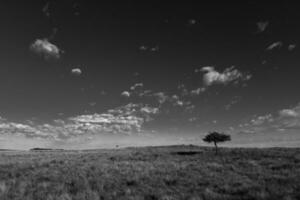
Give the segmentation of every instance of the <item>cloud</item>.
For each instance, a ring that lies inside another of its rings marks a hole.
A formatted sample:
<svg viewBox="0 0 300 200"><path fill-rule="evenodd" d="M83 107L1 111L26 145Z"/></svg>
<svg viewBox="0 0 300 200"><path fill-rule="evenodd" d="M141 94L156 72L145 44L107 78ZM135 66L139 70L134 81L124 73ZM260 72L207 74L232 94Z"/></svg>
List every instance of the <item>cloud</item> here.
<svg viewBox="0 0 300 200"><path fill-rule="evenodd" d="M189 25L193 25L197 24L197 20L195 19L189 19L188 22Z"/></svg>
<svg viewBox="0 0 300 200"><path fill-rule="evenodd" d="M157 52L161 49L160 48L158 45L153 47L150 47L145 45L141 45L139 48L140 51L144 51L147 52L145 51L153 52Z"/></svg>
<svg viewBox="0 0 300 200"><path fill-rule="evenodd" d="M242 130L237 133L239 134L253 134L257 133L253 130Z"/></svg>
<svg viewBox="0 0 300 200"><path fill-rule="evenodd" d="M186 108L185 106L185 111L191 113L195 110L196 106L192 104L190 106L189 104Z"/></svg>
<svg viewBox="0 0 300 200"><path fill-rule="evenodd" d="M72 74L78 76L80 76L82 74L82 70L79 68L73 68L71 71Z"/></svg>
<svg viewBox="0 0 300 200"><path fill-rule="evenodd" d="M279 111L279 115L282 117L298 117L299 115L299 109L296 110L295 108L293 109L284 109Z"/></svg>
<svg viewBox="0 0 300 200"><path fill-rule="evenodd" d="M178 107L188 106L192 103L184 100L179 97L179 96L175 94L171 96L168 95L163 92L158 92L156 93L148 95L151 97L157 98L156 99L160 105L165 104L170 104L174 106L180 106Z"/></svg>
<svg viewBox="0 0 300 200"><path fill-rule="evenodd" d="M196 88L198 89L191 90L190 94L193 96L195 96L199 95L207 90L205 89L207 88L202 87L200 88Z"/></svg>
<svg viewBox="0 0 300 200"><path fill-rule="evenodd" d="M250 123L242 124L239 126L242 128L248 128L248 130L251 130L255 132L265 132L269 130L276 131L284 131L288 129L291 130L296 130L300 129L300 102L299 104L292 108L285 109L279 110L277 114L276 115L268 114L260 116L257 117L251 120Z"/></svg>
<svg viewBox="0 0 300 200"><path fill-rule="evenodd" d="M170 106L179 107L183 107L190 106L191 102L179 96L181 94L175 94L171 95L164 92L155 92L151 90L145 90L143 89L144 85L143 83L137 83L130 87L130 92L126 91L122 92L122 96L129 98L127 97L134 97L132 98L136 100L140 100L143 102L147 102L153 105L157 106L157 105L161 108L166 108L165 111L169 112L171 108Z"/></svg>
<svg viewBox="0 0 300 200"><path fill-rule="evenodd" d="M132 115L127 116L125 115L115 115L106 113L104 114L82 115L71 119L77 126L77 131L80 127L85 129L87 131L85 132L94 133L124 133L131 134L135 132L139 132L141 131L141 127L144 122L143 118Z"/></svg>
<svg viewBox="0 0 300 200"><path fill-rule="evenodd" d="M159 112L159 108L151 107L149 105L145 105L147 106L143 107L140 109L141 113L150 114L158 114Z"/></svg>
<svg viewBox="0 0 300 200"><path fill-rule="evenodd" d="M41 131L36 127L32 126L31 124L19 123L5 121L0 123L0 134L8 136L9 135L21 136L25 136L29 138L53 138L53 135L49 135L48 133L50 132L45 132L45 133Z"/></svg>
<svg viewBox="0 0 300 200"><path fill-rule="evenodd" d="M158 102L161 104L165 103L168 99L169 97L163 92L156 92L158 93L154 93L152 96L156 98L157 98Z"/></svg>
<svg viewBox="0 0 300 200"><path fill-rule="evenodd" d="M107 92L104 90L103 90L99 92L101 93L100 94L103 96L107 95Z"/></svg>
<svg viewBox="0 0 300 200"><path fill-rule="evenodd" d="M242 98L240 97L242 96L237 96L233 97L231 101L227 104L226 104L224 108L226 109L224 110L228 110L227 111L231 109L233 105L237 104Z"/></svg>
<svg viewBox="0 0 300 200"><path fill-rule="evenodd" d="M90 102L89 105L92 106L96 106L97 103L95 102Z"/></svg>
<svg viewBox="0 0 300 200"><path fill-rule="evenodd" d="M157 52L161 49L160 48L159 46L157 46L150 48L150 51L153 52Z"/></svg>
<svg viewBox="0 0 300 200"><path fill-rule="evenodd" d="M47 2L44 6L42 10L46 17L50 17L50 11L49 10L50 2Z"/></svg>
<svg viewBox="0 0 300 200"><path fill-rule="evenodd" d="M149 97L153 94L152 90L142 90L144 91L140 91L138 94L139 97Z"/></svg>
<svg viewBox="0 0 300 200"><path fill-rule="evenodd" d="M134 84L134 85L130 87L130 90L136 90L134 89L143 87L143 83L138 83Z"/></svg>
<svg viewBox="0 0 300 200"><path fill-rule="evenodd" d="M269 122L273 122L274 120L273 116L270 114L266 114L268 115L259 116L256 118L251 120L252 125L262 125L264 123Z"/></svg>
<svg viewBox="0 0 300 200"><path fill-rule="evenodd" d="M286 109L283 109L278 112L279 117L278 118L278 129L283 129L281 130L288 129L300 129L300 103L298 103L295 107Z"/></svg>
<svg viewBox="0 0 300 200"><path fill-rule="evenodd" d="M290 51L292 51L296 48L296 44L290 44L288 47L289 52Z"/></svg>
<svg viewBox="0 0 300 200"><path fill-rule="evenodd" d="M139 50L143 51L147 51L148 49L148 47L144 45L141 45L139 48Z"/></svg>
<svg viewBox="0 0 300 200"><path fill-rule="evenodd" d="M38 55L43 57L43 58L47 60L50 59L59 59L61 56L62 51L55 45L51 43L46 39L36 39L30 46L30 50Z"/></svg>
<svg viewBox="0 0 300 200"><path fill-rule="evenodd" d="M123 91L121 94L122 98L123 97L129 98L131 96L130 92L126 91Z"/></svg>
<svg viewBox="0 0 300 200"><path fill-rule="evenodd" d="M198 118L196 117L192 117L187 120L190 122L194 122L198 120Z"/></svg>
<svg viewBox="0 0 300 200"><path fill-rule="evenodd" d="M145 106L141 108L140 107L140 111L145 120L145 122L148 122L153 120L152 116L157 115L161 112L160 111L159 108L155 107L152 107L148 105Z"/></svg>
<svg viewBox="0 0 300 200"><path fill-rule="evenodd" d="M269 24L269 22L267 21L260 21L262 22L257 22L256 26L257 24L257 32L260 33L265 31Z"/></svg>
<svg viewBox="0 0 300 200"><path fill-rule="evenodd" d="M210 86L216 84L223 84L225 85L231 82L237 83L241 81L246 81L252 78L250 74L244 74L238 70L233 66L225 69L222 73L215 70L214 67L208 66L205 67L201 68L200 72L204 72L203 79L204 85L206 86Z"/></svg>
<svg viewBox="0 0 300 200"><path fill-rule="evenodd" d="M33 121L22 123L10 122L3 118L0 122L0 136L8 136L45 139L51 141L63 141L80 136L84 136L87 137L91 135L114 134L131 135L135 133L141 134L143 131L143 125L148 122L154 119L152 118L160 113L159 108L149 106L149 105L131 103L126 105L111 109L103 113L88 114L71 117L64 120L61 119L55 120L50 124L39 124Z"/></svg>
<svg viewBox="0 0 300 200"><path fill-rule="evenodd" d="M108 110L106 113L89 115L83 115L71 118L69 119L76 124L81 126L81 128L83 124L87 130L92 133L124 133L128 134L139 133L142 129L142 125L146 122L151 121L153 116L159 114L159 109L148 105L140 104L135 104L131 103L124 106L122 106L112 109Z"/></svg>
<svg viewBox="0 0 300 200"><path fill-rule="evenodd" d="M184 84L179 84L181 85L178 85L177 89L180 90L181 96L186 96L190 94L188 90Z"/></svg>
<svg viewBox="0 0 300 200"><path fill-rule="evenodd" d="M180 96L173 94L175 95L173 95L167 99L169 103L170 103L174 106L178 106L180 107L187 106L191 105L191 102L189 101L184 100L179 97Z"/></svg>
<svg viewBox="0 0 300 200"><path fill-rule="evenodd" d="M280 49L283 45L284 44L280 41L276 41L278 42L275 42L269 45L266 49L268 51L270 51L276 49Z"/></svg>

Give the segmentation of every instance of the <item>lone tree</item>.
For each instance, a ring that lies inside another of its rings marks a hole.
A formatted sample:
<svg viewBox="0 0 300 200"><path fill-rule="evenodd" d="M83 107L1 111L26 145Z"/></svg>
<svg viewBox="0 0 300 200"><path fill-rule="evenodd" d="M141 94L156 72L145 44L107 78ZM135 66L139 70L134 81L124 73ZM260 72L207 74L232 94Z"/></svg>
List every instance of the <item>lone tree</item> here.
<svg viewBox="0 0 300 200"><path fill-rule="evenodd" d="M215 132L211 132L204 137L203 140L205 142L209 143L213 142L215 146L215 153L217 156L218 152L218 148L217 143L221 142L230 141L231 139L230 135L229 135L222 133L221 133L214 131Z"/></svg>

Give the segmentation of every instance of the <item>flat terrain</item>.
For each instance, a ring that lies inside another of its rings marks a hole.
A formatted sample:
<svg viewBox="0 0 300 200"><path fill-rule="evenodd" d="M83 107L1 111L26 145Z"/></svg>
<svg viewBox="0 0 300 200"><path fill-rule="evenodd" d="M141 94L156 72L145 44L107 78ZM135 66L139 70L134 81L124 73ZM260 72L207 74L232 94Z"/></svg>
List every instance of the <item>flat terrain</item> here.
<svg viewBox="0 0 300 200"><path fill-rule="evenodd" d="M170 147L150 147L107 150L71 151L0 151L0 200L7 200L17 199L22 200L73 200L124 199L166 200L181 199L191 200L206 199L258 199L283 200L300 199L300 149L286 149L282 148L262 149L233 149L225 148L221 149L221 155L215 156L212 148L189 146L174 146Z"/></svg>

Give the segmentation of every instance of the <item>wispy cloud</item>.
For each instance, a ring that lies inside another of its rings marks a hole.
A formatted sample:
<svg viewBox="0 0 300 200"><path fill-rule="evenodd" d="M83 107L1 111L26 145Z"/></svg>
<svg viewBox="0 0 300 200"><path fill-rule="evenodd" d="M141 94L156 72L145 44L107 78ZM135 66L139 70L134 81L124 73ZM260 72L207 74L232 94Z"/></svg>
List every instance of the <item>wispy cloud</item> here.
<svg viewBox="0 0 300 200"><path fill-rule="evenodd" d="M189 19L188 21L188 25L193 25L197 24L197 20L195 19Z"/></svg>
<svg viewBox="0 0 300 200"><path fill-rule="evenodd" d="M61 119L55 120L50 124L40 124L32 121L21 123L11 122L5 119L1 119L0 124L0 136L17 136L29 138L36 138L45 139L51 141L61 141L80 136L84 136L88 137L89 135L114 134L130 135L136 133L141 134L143 130L143 124L153 120L153 117L160 113L159 108L149 106L149 105L131 103L126 105L111 109L106 112L74 116L63 120Z"/></svg>
<svg viewBox="0 0 300 200"><path fill-rule="evenodd" d="M283 45L284 44L280 41L276 41L278 42L275 42L269 45L266 49L268 51L270 51L276 49L280 49Z"/></svg>
<svg viewBox="0 0 300 200"><path fill-rule="evenodd" d="M195 89L190 91L190 93L192 96L196 96L201 94L202 93L206 91L206 88L202 87Z"/></svg>
<svg viewBox="0 0 300 200"><path fill-rule="evenodd" d="M150 48L150 51L153 52L157 52L161 49L160 48L159 46L157 46Z"/></svg>
<svg viewBox="0 0 300 200"><path fill-rule="evenodd" d="M262 125L264 123L269 122L273 122L274 120L273 116L270 114L265 115L259 116L251 120L251 124L254 125Z"/></svg>
<svg viewBox="0 0 300 200"><path fill-rule="evenodd" d="M154 46L150 47L152 46L141 45L139 48L140 51L144 51L147 52L145 51L154 52L158 52L160 50L160 46L156 45L157 46Z"/></svg>
<svg viewBox="0 0 300 200"><path fill-rule="evenodd" d="M257 24L257 32L259 33L264 32L267 28L269 24L269 22L267 21L259 21L261 22L257 22L256 26Z"/></svg>
<svg viewBox="0 0 300 200"><path fill-rule="evenodd" d="M160 104L161 104L165 103L168 99L169 98L168 95L167 95L163 92L158 92L151 95L156 98Z"/></svg>
<svg viewBox="0 0 300 200"><path fill-rule="evenodd" d="M289 51L293 51L295 49L297 45L295 44L289 44L288 49Z"/></svg>
<svg viewBox="0 0 300 200"><path fill-rule="evenodd" d="M269 114L258 116L252 119L249 123L241 124L240 127L246 130L252 131L255 132L264 132L268 130L279 131L292 130L296 130L300 129L300 103L294 107L286 109L279 110L278 113L274 114Z"/></svg>
<svg viewBox="0 0 300 200"><path fill-rule="evenodd" d="M50 6L50 2L46 2L46 3L42 9L42 11L45 15L46 17L50 17L50 8L49 10Z"/></svg>
<svg viewBox="0 0 300 200"><path fill-rule="evenodd" d="M242 97L241 99L241 96L237 96L233 97L229 103L225 105L224 109L225 107L225 111L226 109L227 111L231 109L233 105L237 104L240 100L241 102Z"/></svg>

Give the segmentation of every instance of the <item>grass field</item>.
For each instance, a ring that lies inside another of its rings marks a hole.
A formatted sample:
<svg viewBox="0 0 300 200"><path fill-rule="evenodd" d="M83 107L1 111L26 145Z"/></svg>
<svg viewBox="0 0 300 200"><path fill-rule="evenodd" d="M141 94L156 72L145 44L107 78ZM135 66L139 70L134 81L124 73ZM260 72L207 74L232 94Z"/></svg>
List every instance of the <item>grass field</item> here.
<svg viewBox="0 0 300 200"><path fill-rule="evenodd" d="M215 156L212 148L189 146L173 146L169 147L148 147L107 150L65 151L0 151L0 200L7 200L17 199L22 200L87 200L120 199L170 200L177 199L195 200L206 199L258 199L283 200L300 199L300 149L286 149L282 148L262 149L235 149L225 148L221 149L221 155Z"/></svg>

